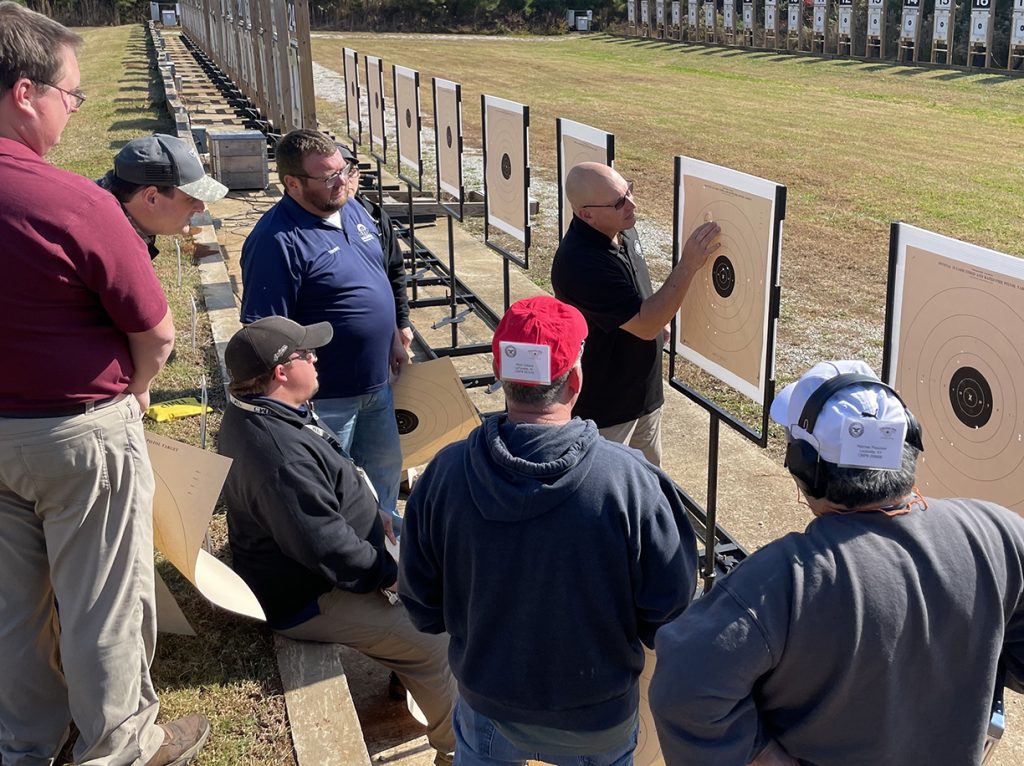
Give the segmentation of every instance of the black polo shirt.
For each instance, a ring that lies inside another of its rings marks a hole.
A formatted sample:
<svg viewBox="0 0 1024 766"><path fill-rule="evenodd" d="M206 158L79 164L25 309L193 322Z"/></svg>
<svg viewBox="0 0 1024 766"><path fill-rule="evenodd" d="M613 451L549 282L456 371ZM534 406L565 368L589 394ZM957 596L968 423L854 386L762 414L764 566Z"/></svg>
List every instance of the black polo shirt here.
<svg viewBox="0 0 1024 766"><path fill-rule="evenodd" d="M644 340L619 328L638 312L642 303L653 291L649 274L635 230L620 233L619 245L575 216L553 259L551 278L554 293L557 298L578 308L586 319L589 331L582 362L584 375L583 388L573 414L582 418L593 419L602 428L634 420L659 408L664 402L662 378L662 339L660 334L655 340Z"/></svg>

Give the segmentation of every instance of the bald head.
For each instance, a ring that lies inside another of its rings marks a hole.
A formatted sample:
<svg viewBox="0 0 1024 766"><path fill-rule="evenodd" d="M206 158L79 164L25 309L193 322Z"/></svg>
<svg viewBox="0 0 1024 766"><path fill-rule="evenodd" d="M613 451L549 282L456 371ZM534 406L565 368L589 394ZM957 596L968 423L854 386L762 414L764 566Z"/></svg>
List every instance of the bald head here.
<svg viewBox="0 0 1024 766"><path fill-rule="evenodd" d="M588 205L603 204L618 197L618 190L624 186L625 182L615 170L607 165L595 162L583 162L571 168L566 177L565 192L572 209L578 214L581 208Z"/></svg>

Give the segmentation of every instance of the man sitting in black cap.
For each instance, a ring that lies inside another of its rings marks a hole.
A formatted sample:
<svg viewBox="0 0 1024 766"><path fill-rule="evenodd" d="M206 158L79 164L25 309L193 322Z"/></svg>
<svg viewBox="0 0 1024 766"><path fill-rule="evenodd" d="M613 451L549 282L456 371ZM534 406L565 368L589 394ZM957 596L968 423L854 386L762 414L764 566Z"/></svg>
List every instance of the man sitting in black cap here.
<svg viewBox="0 0 1024 766"><path fill-rule="evenodd" d="M160 253L155 246L155 236L179 234L185 232L193 215L203 211L206 203L216 202L227 194L228 188L206 174L195 149L180 139L163 133L129 141L115 157L114 166L98 183L116 197L138 233L147 244L152 259Z"/></svg>
<svg viewBox="0 0 1024 766"><path fill-rule="evenodd" d="M271 315L240 329L229 342L225 353L231 396L219 434L219 452L234 459L224 489L233 566L257 596L272 628L289 638L346 644L395 671L426 716L429 742L438 752L436 763L449 763L455 745L451 719L456 690L447 662L448 635L424 635L415 630L396 595L397 564L385 547L385 519L389 522L356 465L342 455L337 437L319 421L308 402L318 388L315 350L330 342L334 331L327 321L305 327L283 317Z"/></svg>

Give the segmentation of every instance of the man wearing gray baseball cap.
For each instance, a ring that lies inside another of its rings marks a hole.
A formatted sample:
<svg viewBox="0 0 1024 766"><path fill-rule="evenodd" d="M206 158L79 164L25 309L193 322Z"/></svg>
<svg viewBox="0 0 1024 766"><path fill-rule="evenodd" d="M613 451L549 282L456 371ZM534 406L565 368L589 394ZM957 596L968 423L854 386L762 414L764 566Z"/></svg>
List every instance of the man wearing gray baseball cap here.
<svg viewBox="0 0 1024 766"><path fill-rule="evenodd" d="M114 158L114 166L98 183L117 198L129 219L148 246L151 258L155 258L158 253L155 243L156 236L179 234L186 230L193 215L204 210L205 204L220 200L227 194L228 188L206 174L196 150L183 140L163 133L129 141Z"/></svg>
<svg viewBox="0 0 1024 766"><path fill-rule="evenodd" d="M649 698L666 764L854 766L860 764L980 764L987 749L986 736L1002 720L994 701L1005 686L1024 690L1024 519L1006 508L974 498L923 498L914 485L917 461L924 447L922 429L898 394L860 361L821 362L777 395L769 415L787 431L786 464L814 517L805 530L773 541L746 559L656 637L657 663Z"/></svg>

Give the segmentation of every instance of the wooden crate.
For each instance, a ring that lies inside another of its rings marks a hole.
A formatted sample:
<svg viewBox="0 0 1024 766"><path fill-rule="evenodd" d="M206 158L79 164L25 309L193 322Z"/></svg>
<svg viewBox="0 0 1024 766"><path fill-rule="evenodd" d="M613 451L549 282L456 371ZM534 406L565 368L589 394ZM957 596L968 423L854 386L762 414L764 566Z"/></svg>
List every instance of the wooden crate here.
<svg viewBox="0 0 1024 766"><path fill-rule="evenodd" d="M265 135L258 131L221 131L207 130L206 137L210 156L211 172L214 177L230 189L265 189L269 181Z"/></svg>

